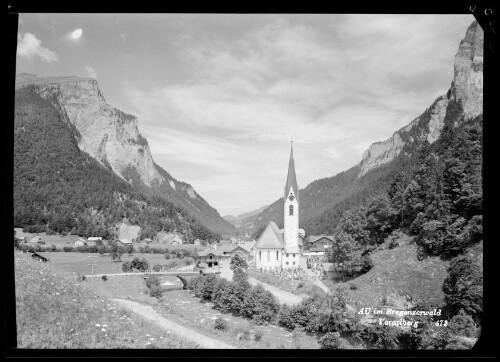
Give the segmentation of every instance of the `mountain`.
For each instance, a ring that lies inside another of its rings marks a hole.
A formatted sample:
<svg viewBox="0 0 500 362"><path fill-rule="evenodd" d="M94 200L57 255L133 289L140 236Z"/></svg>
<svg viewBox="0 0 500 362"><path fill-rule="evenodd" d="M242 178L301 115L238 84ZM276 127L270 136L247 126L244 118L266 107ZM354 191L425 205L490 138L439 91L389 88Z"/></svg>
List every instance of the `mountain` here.
<svg viewBox="0 0 500 362"><path fill-rule="evenodd" d="M421 114L404 127L398 130L387 140L374 143L363 153L361 162L349 169L334 176L314 181L300 191L300 223L308 235L333 232L338 221L344 211L354 206L366 205L372 198L386 188L395 175L415 156L426 142L432 144L439 138L447 116L456 111L456 104L461 103L461 117L456 117L455 126L462 122L472 119L482 114L483 102L483 53L484 33L477 22L473 22L468 28L455 56L454 67L454 78L448 91L441 95ZM258 235L269 221L275 221L281 228L283 221L283 209L282 200L278 199L260 214L249 217L246 221Z"/></svg>
<svg viewBox="0 0 500 362"><path fill-rule="evenodd" d="M179 206L209 229L216 232L230 232L235 229L231 224L224 220L215 209L208 204L189 184L176 179L154 162L147 140L139 132L137 118L109 105L100 90L97 81L91 78L67 77L38 77L34 75L22 73L16 76L16 92L28 87L33 90L44 99L49 101L67 126L74 128L77 147L124 181L151 196L158 196Z"/></svg>
<svg viewBox="0 0 500 362"><path fill-rule="evenodd" d="M268 207L268 205L267 205L258 209L238 215L238 216L229 215L223 216L224 219L234 225L235 227L240 228L245 227L246 221L246 219L252 218L253 216L257 215L262 212L262 211Z"/></svg>

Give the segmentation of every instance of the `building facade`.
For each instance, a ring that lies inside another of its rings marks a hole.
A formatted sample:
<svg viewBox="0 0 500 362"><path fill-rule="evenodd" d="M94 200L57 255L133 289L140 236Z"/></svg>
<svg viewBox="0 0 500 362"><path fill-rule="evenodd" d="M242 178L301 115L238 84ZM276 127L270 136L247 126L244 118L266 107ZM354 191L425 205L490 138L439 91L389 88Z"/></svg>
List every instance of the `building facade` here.
<svg viewBox="0 0 500 362"><path fill-rule="evenodd" d="M299 229L299 193L296 178L293 151L293 146L291 147L290 157L287 178L284 190L283 206L284 208L284 228L280 230L273 221L269 223L257 241L253 249L253 255L256 268L265 270L274 269L294 269L299 267L305 233L303 229Z"/></svg>

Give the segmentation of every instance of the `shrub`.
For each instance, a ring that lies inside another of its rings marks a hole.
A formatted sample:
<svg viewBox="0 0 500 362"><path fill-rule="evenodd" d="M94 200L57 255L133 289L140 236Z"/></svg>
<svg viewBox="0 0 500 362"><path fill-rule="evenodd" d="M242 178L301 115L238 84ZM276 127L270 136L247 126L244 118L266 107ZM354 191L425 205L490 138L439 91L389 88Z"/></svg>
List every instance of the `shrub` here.
<svg viewBox="0 0 500 362"><path fill-rule="evenodd" d="M278 314L277 321L278 326L282 327L288 330L294 330L296 326L295 324L295 320L292 311L293 313L292 307L291 307L286 304L282 304Z"/></svg>
<svg viewBox="0 0 500 362"><path fill-rule="evenodd" d="M214 322L214 329L224 331L228 330L229 327L227 321L223 320L225 319L217 318Z"/></svg>
<svg viewBox="0 0 500 362"><path fill-rule="evenodd" d="M122 264L122 268L123 272L131 272L132 270L132 263L129 261L127 261Z"/></svg>
<svg viewBox="0 0 500 362"><path fill-rule="evenodd" d="M73 251L73 247L71 246L64 246L63 249L64 252L71 252Z"/></svg>
<svg viewBox="0 0 500 362"><path fill-rule="evenodd" d="M265 324L271 322L275 317L279 310L279 305L272 293L264 289L261 285L257 285L257 286L250 288L245 295L240 310L240 314L244 317L251 318L258 324Z"/></svg>
<svg viewBox="0 0 500 362"><path fill-rule="evenodd" d="M357 288L357 286L355 284L351 283L349 287L350 290L356 290Z"/></svg>
<svg viewBox="0 0 500 362"><path fill-rule="evenodd" d="M159 264L157 264L153 266L153 271L158 272L160 272L162 270L162 266Z"/></svg>
<svg viewBox="0 0 500 362"><path fill-rule="evenodd" d="M160 287L160 283L159 278L155 275L148 275L146 278L145 283L148 288L158 287L158 288Z"/></svg>
<svg viewBox="0 0 500 362"><path fill-rule="evenodd" d="M103 281L107 281L108 279L107 275L102 275L102 279Z"/></svg>
<svg viewBox="0 0 500 362"><path fill-rule="evenodd" d="M339 332L331 332L327 333L318 340L319 346L320 344L320 349L339 349L341 344L340 336Z"/></svg>
<svg viewBox="0 0 500 362"><path fill-rule="evenodd" d="M160 287L155 285L153 285L149 290L149 294L152 298L153 297L160 299L162 296L162 291Z"/></svg>
<svg viewBox="0 0 500 362"><path fill-rule="evenodd" d="M50 250L53 252L56 252L57 250L57 248L55 244L53 244L52 243L51 248Z"/></svg>
<svg viewBox="0 0 500 362"><path fill-rule="evenodd" d="M255 331L254 334L254 341L258 342L261 341L263 335L261 331Z"/></svg>
<svg viewBox="0 0 500 362"><path fill-rule="evenodd" d="M466 314L462 308L459 313L452 317L448 325L450 332L456 335L468 337L474 337L476 334L476 330L474 321L472 317Z"/></svg>
<svg viewBox="0 0 500 362"><path fill-rule="evenodd" d="M395 248L399 246L399 243L394 239L392 239L389 244L388 247L390 249L391 249Z"/></svg>

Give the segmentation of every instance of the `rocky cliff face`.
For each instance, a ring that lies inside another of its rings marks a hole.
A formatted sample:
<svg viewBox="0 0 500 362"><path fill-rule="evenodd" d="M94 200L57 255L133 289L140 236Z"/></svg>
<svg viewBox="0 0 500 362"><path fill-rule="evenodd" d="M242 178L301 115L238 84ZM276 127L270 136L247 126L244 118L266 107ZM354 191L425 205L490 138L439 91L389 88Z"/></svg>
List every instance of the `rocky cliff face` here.
<svg viewBox="0 0 500 362"><path fill-rule="evenodd" d="M34 84L39 94L46 99L50 100L59 111L65 120L75 126L79 133L77 139L79 148L87 153L124 180L135 186L151 191L166 198L184 208L210 229L219 232L233 228L211 206L196 193L191 185L176 180L154 162L147 140L139 134L137 118L109 105L104 98L95 79L89 78L67 77L52 77L44 78L26 74L19 74L16 80L16 88Z"/></svg>
<svg viewBox="0 0 500 362"><path fill-rule="evenodd" d="M452 85L449 91L438 98L425 113L418 117L409 124L396 132L386 141L373 143L362 155L361 168L358 177L362 176L373 169L391 161L398 156L406 143L413 141L415 137L426 139L431 143L437 140L443 127L447 105L450 100L461 100L465 119L472 118L482 113L483 109L483 54L484 32L476 21L469 26L465 37L461 42L454 63L454 77ZM420 128L417 133L415 128Z"/></svg>

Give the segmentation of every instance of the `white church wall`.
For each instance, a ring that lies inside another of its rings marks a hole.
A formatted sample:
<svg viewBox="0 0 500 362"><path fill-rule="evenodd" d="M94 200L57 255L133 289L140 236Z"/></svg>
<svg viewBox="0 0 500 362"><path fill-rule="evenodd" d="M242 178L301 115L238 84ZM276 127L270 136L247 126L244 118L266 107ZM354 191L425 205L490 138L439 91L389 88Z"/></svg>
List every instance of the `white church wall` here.
<svg viewBox="0 0 500 362"><path fill-rule="evenodd" d="M254 255L255 265L257 269L263 268L262 269L276 268L274 267L281 268L281 261L282 257L280 249L261 249L255 251Z"/></svg>

